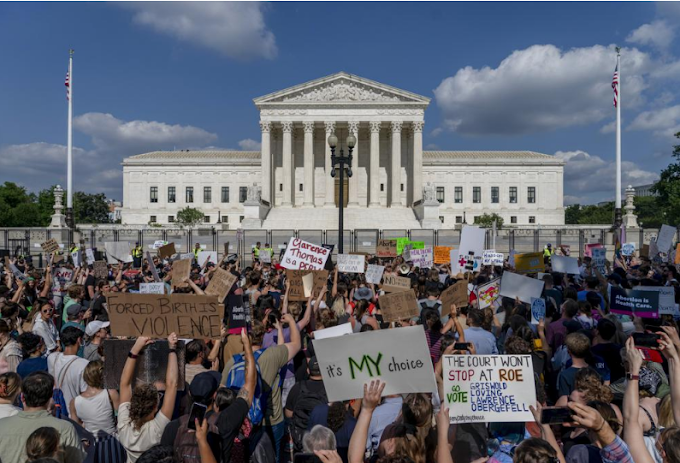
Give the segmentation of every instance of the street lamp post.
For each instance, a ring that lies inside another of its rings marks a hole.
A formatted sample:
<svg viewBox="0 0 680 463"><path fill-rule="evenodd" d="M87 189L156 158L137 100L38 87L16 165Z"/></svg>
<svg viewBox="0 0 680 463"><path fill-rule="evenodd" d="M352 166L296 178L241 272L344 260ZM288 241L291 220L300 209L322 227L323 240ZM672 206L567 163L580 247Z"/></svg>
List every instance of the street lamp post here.
<svg viewBox="0 0 680 463"><path fill-rule="evenodd" d="M351 134L347 137L346 141L348 149L348 154L346 157L341 147L339 156L335 156L335 151L338 141L336 134L331 134L328 139L328 143L331 150L331 177L335 177L336 173L335 168L336 164L339 164L339 234L338 253L343 255L343 235L344 227L343 223L344 205L344 176L345 165L347 165L347 173L348 177L352 177L352 172L351 168L352 162L352 151L356 144L356 138Z"/></svg>

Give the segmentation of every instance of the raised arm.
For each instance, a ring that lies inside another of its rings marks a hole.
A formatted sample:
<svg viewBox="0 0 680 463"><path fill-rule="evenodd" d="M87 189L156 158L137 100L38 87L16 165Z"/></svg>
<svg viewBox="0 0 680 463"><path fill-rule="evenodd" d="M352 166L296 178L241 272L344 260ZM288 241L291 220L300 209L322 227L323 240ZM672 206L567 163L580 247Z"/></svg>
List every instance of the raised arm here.
<svg viewBox="0 0 680 463"><path fill-rule="evenodd" d="M374 410L380 404L382 393L385 387L385 383L379 380L373 380L368 384L364 384L364 394L361 406L362 407L349 443L348 454L348 459L349 463L363 463L365 454L369 427Z"/></svg>
<svg viewBox="0 0 680 463"><path fill-rule="evenodd" d="M629 379L625 390L623 406L624 424L624 438L629 447L633 458L636 463L653 463L654 461L647 449L644 442L643 429L639 422L639 379L633 380ZM632 336L626 342L626 354L629 365L629 374L639 376L643 360L642 353L636 348Z"/></svg>
<svg viewBox="0 0 680 463"><path fill-rule="evenodd" d="M288 323L290 331L291 341L285 344L288 349L288 361L292 360L299 351L301 347L301 339L300 332L294 319L291 314L287 314L282 317L282 321L284 321Z"/></svg>
<svg viewBox="0 0 680 463"><path fill-rule="evenodd" d="M169 350L165 382L166 388L164 397L160 412L169 420L172 419L177 391L178 381L178 367L177 354L176 350L178 338L175 333L172 333L168 336Z"/></svg>
<svg viewBox="0 0 680 463"><path fill-rule="evenodd" d="M126 361L121 375L120 386L120 402L123 403L130 402L132 397L132 382L137 359L144 347L149 344L153 343L153 340L147 337L138 337L135 343L131 349L128 357Z"/></svg>
<svg viewBox="0 0 680 463"><path fill-rule="evenodd" d="M241 339L244 347L246 371L245 383L237 395L245 400L249 407L251 405L253 400L256 386L257 376L256 364L249 338L245 329L241 329Z"/></svg>

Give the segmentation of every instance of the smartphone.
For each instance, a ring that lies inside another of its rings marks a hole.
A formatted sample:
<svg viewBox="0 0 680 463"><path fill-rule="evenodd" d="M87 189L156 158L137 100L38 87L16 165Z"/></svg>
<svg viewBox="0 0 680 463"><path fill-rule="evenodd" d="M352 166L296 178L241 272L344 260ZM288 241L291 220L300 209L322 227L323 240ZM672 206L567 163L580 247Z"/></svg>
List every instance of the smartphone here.
<svg viewBox="0 0 680 463"><path fill-rule="evenodd" d="M658 340L660 339L660 335L653 333L633 333L633 337L634 341L636 347L655 348L659 348Z"/></svg>
<svg viewBox="0 0 680 463"><path fill-rule="evenodd" d="M312 453L299 453L294 455L294 462L292 463L321 463L321 461L319 457Z"/></svg>
<svg viewBox="0 0 680 463"><path fill-rule="evenodd" d="M198 419L200 425L203 421L207 410L207 406L199 403L194 402L191 411L188 423L188 428L194 430L196 429L195 420Z"/></svg>
<svg viewBox="0 0 680 463"><path fill-rule="evenodd" d="M542 409L541 418L541 424L561 424L567 422L571 422L574 420L572 418L573 414L572 410L567 407L547 407Z"/></svg>
<svg viewBox="0 0 680 463"><path fill-rule="evenodd" d="M454 342L454 350L469 350L469 343L465 342L465 343L456 342L455 344Z"/></svg>

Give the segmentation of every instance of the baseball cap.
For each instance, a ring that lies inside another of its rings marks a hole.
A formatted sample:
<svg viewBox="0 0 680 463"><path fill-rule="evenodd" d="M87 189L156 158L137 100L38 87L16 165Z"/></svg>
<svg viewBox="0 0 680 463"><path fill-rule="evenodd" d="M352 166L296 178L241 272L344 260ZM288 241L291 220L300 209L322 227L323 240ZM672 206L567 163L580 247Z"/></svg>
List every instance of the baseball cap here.
<svg viewBox="0 0 680 463"><path fill-rule="evenodd" d="M93 336L100 330L104 328L106 328L110 326L110 322L96 321L94 321L89 323L86 327L85 332L87 336Z"/></svg>
<svg viewBox="0 0 680 463"><path fill-rule="evenodd" d="M189 391L192 397L196 401L201 402L210 400L220 386L221 375L215 371L208 371L196 375L189 386Z"/></svg>

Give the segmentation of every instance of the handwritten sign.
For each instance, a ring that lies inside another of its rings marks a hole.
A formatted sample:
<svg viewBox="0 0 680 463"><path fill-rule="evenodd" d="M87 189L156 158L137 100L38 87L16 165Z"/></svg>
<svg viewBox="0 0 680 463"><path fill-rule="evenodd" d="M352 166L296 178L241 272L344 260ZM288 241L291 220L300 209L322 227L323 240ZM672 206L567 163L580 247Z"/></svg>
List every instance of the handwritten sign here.
<svg viewBox="0 0 680 463"><path fill-rule="evenodd" d="M544 319L546 314L546 304L544 299L540 298L532 298L531 301L532 324L539 324L541 319Z"/></svg>
<svg viewBox="0 0 680 463"><path fill-rule="evenodd" d="M434 264L447 264L451 262L450 257L450 253L453 248L445 246L434 246Z"/></svg>
<svg viewBox="0 0 680 463"><path fill-rule="evenodd" d="M622 288L613 286L611 289L611 312L620 314L633 315L644 318L659 318L659 292L634 289L629 290Z"/></svg>
<svg viewBox="0 0 680 463"><path fill-rule="evenodd" d="M338 271L345 273L364 273L365 263L365 255L343 254L338 254L337 259Z"/></svg>
<svg viewBox="0 0 680 463"><path fill-rule="evenodd" d="M510 272L505 271L501 279L500 296L509 297L513 299L518 298L523 302L530 303L532 298L540 298L543 290L544 282L539 280Z"/></svg>
<svg viewBox="0 0 680 463"><path fill-rule="evenodd" d="M392 258L397 257L397 241L394 239L379 239L376 249L376 256L383 258Z"/></svg>
<svg viewBox="0 0 680 463"><path fill-rule="evenodd" d="M161 282L157 282L153 283L140 283L140 294L161 294L161 295L165 293L165 284Z"/></svg>
<svg viewBox="0 0 680 463"><path fill-rule="evenodd" d="M412 289L406 291L396 292L384 295L379 297L379 302L381 311L386 322L396 321L413 318L419 316L419 309L415 293Z"/></svg>
<svg viewBox="0 0 680 463"><path fill-rule="evenodd" d="M374 379L382 379L386 384L382 396L415 392L434 392L436 388L432 365L423 326L413 326L386 330L380 330L329 338L314 341L314 348L319 364L329 402L342 401L363 397L363 385Z"/></svg>
<svg viewBox="0 0 680 463"><path fill-rule="evenodd" d="M533 366L530 355L449 355L443 357L444 395L445 402L449 408L450 422L455 424L466 423L499 422L526 422L535 420L528 406L535 406L536 400Z"/></svg>
<svg viewBox="0 0 680 463"><path fill-rule="evenodd" d="M631 256L634 254L636 247L635 243L624 243L622 246L621 250L621 254L624 256Z"/></svg>
<svg viewBox="0 0 680 463"><path fill-rule="evenodd" d="M410 252L410 256L414 266L421 268L432 268L434 265L434 261L433 248L429 246L422 249L412 249Z"/></svg>
<svg viewBox="0 0 680 463"><path fill-rule="evenodd" d="M499 296L500 290L500 279L496 279L485 284L478 286L476 291L479 308L483 309L492 305L496 300Z"/></svg>
<svg viewBox="0 0 680 463"><path fill-rule="evenodd" d="M405 291L411 289L411 282L410 278L402 277L392 275L384 274L383 277L382 289L387 293L394 292L398 292Z"/></svg>
<svg viewBox="0 0 680 463"><path fill-rule="evenodd" d="M210 296L202 296L191 294L175 294L168 296L149 294L111 293L107 296L107 307L111 324L111 331L113 336L149 336L155 338L165 338L174 331L180 338L191 339L219 339L222 316L217 298Z"/></svg>
<svg viewBox="0 0 680 463"><path fill-rule="evenodd" d="M534 253L515 254L515 269L517 273L535 273L544 271L543 252L536 252Z"/></svg>
<svg viewBox="0 0 680 463"><path fill-rule="evenodd" d="M325 247L313 244L300 239L291 237L280 265L286 269L297 270L323 270L327 260L330 255L331 251Z"/></svg>
<svg viewBox="0 0 680 463"><path fill-rule="evenodd" d="M190 276L192 261L191 259L186 259L182 260L178 260L173 262L172 267L172 287L185 287L188 285L186 282Z"/></svg>
<svg viewBox="0 0 680 463"><path fill-rule="evenodd" d="M98 279L102 279L106 280L108 277L108 270L107 263L104 261L95 261L93 264L93 269L95 278Z"/></svg>
<svg viewBox="0 0 680 463"><path fill-rule="evenodd" d="M502 266L504 262L504 254L502 253L495 252L495 250L485 250L482 257L482 265Z"/></svg>
<svg viewBox="0 0 680 463"><path fill-rule="evenodd" d="M308 297L305 297L303 278L303 276L310 273L314 275L314 289L318 291L325 285L327 284L329 272L326 270L287 270L286 275L287 279L290 283L289 298L290 301L306 301Z"/></svg>
<svg viewBox="0 0 680 463"><path fill-rule="evenodd" d="M556 272L568 274L579 275L580 273L578 262L578 259L572 257L553 255L551 258L551 262L552 270Z"/></svg>
<svg viewBox="0 0 680 463"><path fill-rule="evenodd" d="M453 303L458 307L464 307L468 305L467 280L460 280L443 291L440 298L442 303L442 314L448 314Z"/></svg>
<svg viewBox="0 0 680 463"><path fill-rule="evenodd" d="M56 239L52 238L52 239L46 241L41 244L42 251L48 254L59 251L60 247Z"/></svg>
<svg viewBox="0 0 680 463"><path fill-rule="evenodd" d="M162 246L158 248L158 253L160 258L163 259L169 258L176 254L175 244L173 243L169 243L167 244Z"/></svg>
<svg viewBox="0 0 680 463"><path fill-rule="evenodd" d="M213 274L205 291L205 294L211 296L216 296L219 301L223 301L238 278L231 273L221 268L217 268Z"/></svg>
<svg viewBox="0 0 680 463"><path fill-rule="evenodd" d="M384 271L385 266L369 264L367 268L365 276L366 278L366 282L372 284L380 284L381 282Z"/></svg>

